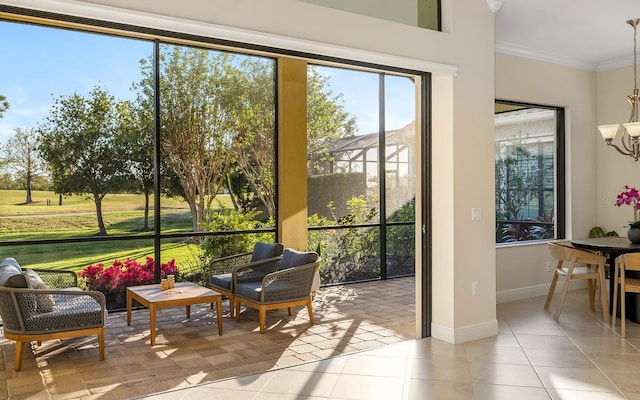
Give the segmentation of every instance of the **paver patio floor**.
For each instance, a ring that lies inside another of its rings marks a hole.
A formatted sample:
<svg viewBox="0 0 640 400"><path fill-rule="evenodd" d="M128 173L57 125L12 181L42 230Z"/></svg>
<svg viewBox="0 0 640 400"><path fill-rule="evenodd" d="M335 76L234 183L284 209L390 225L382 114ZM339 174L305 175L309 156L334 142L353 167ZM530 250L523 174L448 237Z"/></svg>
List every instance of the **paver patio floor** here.
<svg viewBox="0 0 640 400"><path fill-rule="evenodd" d="M258 333L257 312L252 309L244 310L238 323L228 316L228 301L224 301L223 336L218 335L214 311L206 304L191 306L191 319L186 319L184 308L163 309L158 311L156 345L150 347L149 330L149 312L145 309L134 310L131 327L126 325L126 312L111 312L108 319L106 351L106 361L99 361L96 337L90 337L44 342L24 355L22 371L13 371L15 344L1 337L0 399L120 399L134 397L236 376L242 376L374 348L415 338L414 277L321 288L313 302L315 325L310 325L306 308L294 308L291 318L285 309L267 312L267 333Z"/></svg>

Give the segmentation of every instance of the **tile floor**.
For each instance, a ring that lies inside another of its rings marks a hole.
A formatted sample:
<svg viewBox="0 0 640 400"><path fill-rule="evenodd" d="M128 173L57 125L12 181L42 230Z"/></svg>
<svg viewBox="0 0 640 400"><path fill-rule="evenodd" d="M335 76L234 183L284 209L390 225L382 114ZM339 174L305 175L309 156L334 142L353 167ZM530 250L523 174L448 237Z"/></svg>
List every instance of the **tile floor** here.
<svg viewBox="0 0 640 400"><path fill-rule="evenodd" d="M513 400L556 399L569 400L640 399L640 324L628 323L626 341L602 321L602 313L589 313L585 289L572 291L558 323L554 322L551 313L543 311L544 297L498 305L499 335L455 346L433 339L410 340L380 348L307 363L254 375L224 380L144 397L150 400L179 399L232 399L273 400L306 399L364 399Z"/></svg>
<svg viewBox="0 0 640 400"><path fill-rule="evenodd" d="M133 398L156 400L179 399L289 400L294 399L477 399L482 400L519 399L640 399L640 324L628 323L626 340L602 321L601 313L589 313L585 289L571 291L559 322L553 321L551 313L543 310L544 297L498 305L499 335L455 346L433 339L411 339L413 312L413 278L390 281L323 289L315 304L317 323L311 327L305 323L306 312L302 310L291 319L285 313L268 316L272 329L265 336L255 332L256 314L249 310L239 323L225 319L225 333L222 337L212 334L210 310L203 308L187 322L183 316L166 309L165 322L159 325L158 344L150 348L145 310L137 311L133 327L126 327L123 315L110 316L107 360L99 363L93 342L45 344L36 351L37 356L25 359L24 370L16 374L11 368L13 360L12 345L1 343L4 366L5 397L13 399L110 399ZM404 293L391 300L395 308L388 308L378 303L379 293ZM405 314L397 320L379 320L397 314Z"/></svg>

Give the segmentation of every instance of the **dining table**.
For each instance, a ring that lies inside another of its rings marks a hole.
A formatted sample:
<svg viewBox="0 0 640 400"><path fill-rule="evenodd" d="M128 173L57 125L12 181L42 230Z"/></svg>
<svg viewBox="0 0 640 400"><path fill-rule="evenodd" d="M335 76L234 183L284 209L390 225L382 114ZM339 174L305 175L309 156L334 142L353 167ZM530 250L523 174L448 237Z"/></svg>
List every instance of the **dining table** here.
<svg viewBox="0 0 640 400"><path fill-rule="evenodd" d="M631 243L627 237L615 236L606 236L604 237L577 239L571 240L571 243L574 247L601 253L607 257L611 279L609 279L609 297L610 313L612 313L614 281L613 277L615 268L615 259L622 254L629 253L640 252L640 244ZM640 294L631 293L627 293L626 298L626 316L628 320L636 323L640 323ZM628 271L626 276L633 277L639 277L638 272L632 271ZM620 310L619 305L616 309Z"/></svg>

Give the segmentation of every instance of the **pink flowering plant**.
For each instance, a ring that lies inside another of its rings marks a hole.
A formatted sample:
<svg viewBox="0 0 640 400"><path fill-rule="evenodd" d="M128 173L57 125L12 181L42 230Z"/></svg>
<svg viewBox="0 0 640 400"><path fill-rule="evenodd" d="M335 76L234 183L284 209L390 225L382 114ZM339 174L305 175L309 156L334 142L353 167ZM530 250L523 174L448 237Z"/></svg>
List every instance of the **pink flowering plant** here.
<svg viewBox="0 0 640 400"><path fill-rule="evenodd" d="M630 221L629 228L640 228L640 222L638 218L639 214L640 206L640 192L634 187L629 187L628 185L624 185L624 190L617 195L615 205L619 207L623 205L628 205L632 207L633 211L633 221Z"/></svg>
<svg viewBox="0 0 640 400"><path fill-rule="evenodd" d="M128 258L124 261L114 260L111 266L106 267L101 263L90 265L81 270L78 274L85 282L88 290L93 290L102 292L106 297L109 308L120 308L124 306L126 298L126 287L149 284L153 283L155 266L155 262L153 258L147 256L145 264ZM178 280L179 270L175 263L175 258L167 263L161 265L161 278L166 278L167 275L175 275Z"/></svg>

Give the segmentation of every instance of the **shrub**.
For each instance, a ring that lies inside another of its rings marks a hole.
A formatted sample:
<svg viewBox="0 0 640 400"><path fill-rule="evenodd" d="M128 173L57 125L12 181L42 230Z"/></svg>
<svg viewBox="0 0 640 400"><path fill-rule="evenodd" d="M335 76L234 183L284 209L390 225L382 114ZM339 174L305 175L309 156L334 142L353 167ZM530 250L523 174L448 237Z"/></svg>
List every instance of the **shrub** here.
<svg viewBox="0 0 640 400"><path fill-rule="evenodd" d="M347 202L351 199L367 193L366 178L362 172L357 173L337 173L322 175L313 175L308 178L308 207L310 215L317 214L321 217L330 218L341 218L351 213L347 206ZM326 205L332 203L333 206L328 209Z"/></svg>
<svg viewBox="0 0 640 400"><path fill-rule="evenodd" d="M376 220L379 216L377 209L369 205L364 196L356 196L346 201L347 216L338 217L332 212L333 220L314 214L308 218L308 226L322 226L333 225L338 227L334 229L314 230L310 231L308 247L319 253L322 258L322 267L320 271L322 284L327 284L368 279L375 279L379 274L379 256L380 252L379 243L379 229L375 227L356 227L356 225L366 224ZM333 211L335 205L331 201L327 208Z"/></svg>
<svg viewBox="0 0 640 400"><path fill-rule="evenodd" d="M106 297L108 308L112 309L124 307L126 299L126 287L153 283L155 267L155 262L153 258L147 256L146 261L143 265L139 261L128 259L124 261L114 260L111 266L105 268L102 263L87 266L77 274L84 279L87 290L101 291ZM166 278L167 275L175 275L179 281L179 269L175 264L175 258L169 262L161 265L161 278Z"/></svg>
<svg viewBox="0 0 640 400"><path fill-rule="evenodd" d="M273 226L273 220L268 220L265 224L256 219L260 211L254 210L245 211L227 210L224 212L210 212L207 216L206 220L203 224L204 229L211 232L221 232L230 231L228 235L218 235L208 236L201 242L202 257L203 264L208 264L208 261L221 257L247 252L252 250L255 243L259 241L264 242L270 242L274 240L274 234L269 232L261 233L250 233L238 234L237 231L249 231L263 228Z"/></svg>

